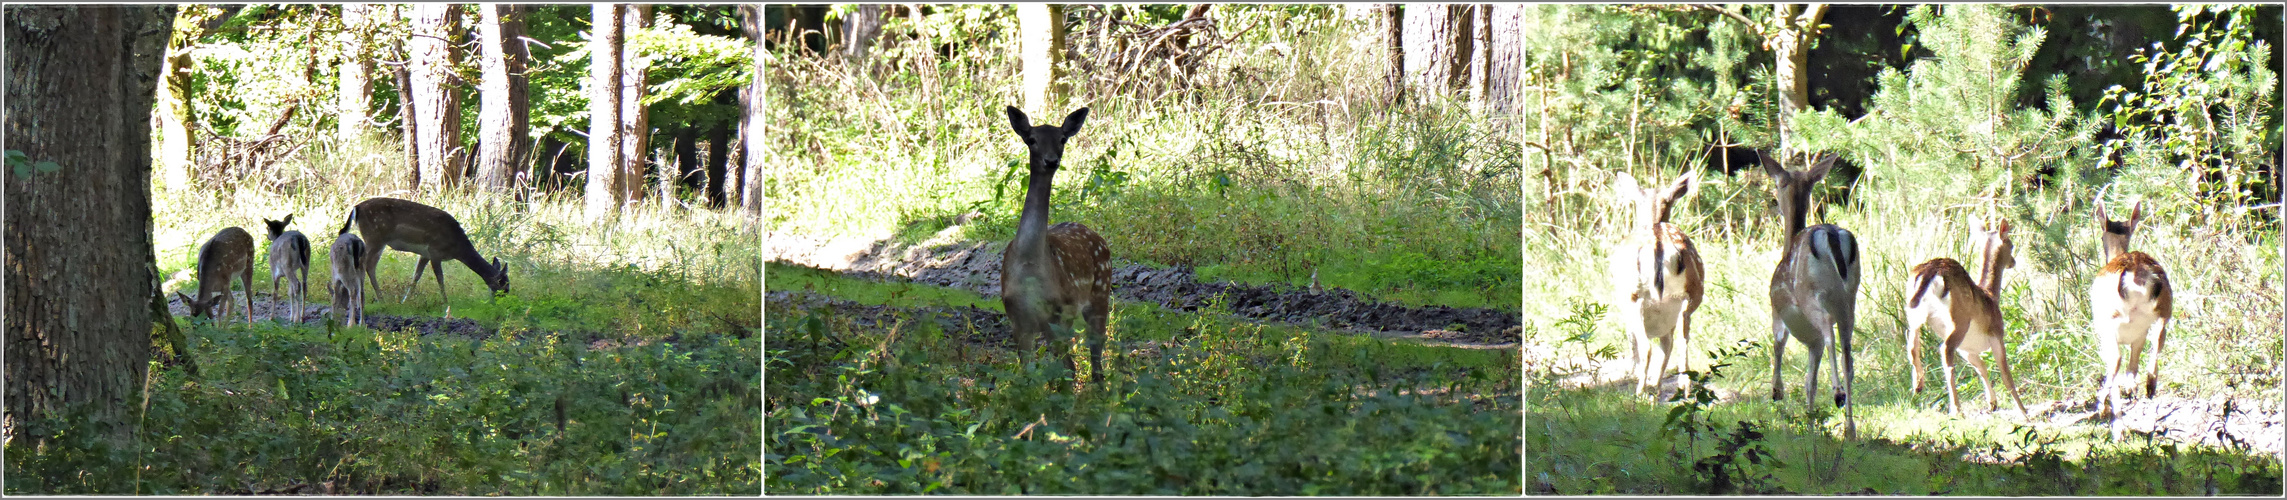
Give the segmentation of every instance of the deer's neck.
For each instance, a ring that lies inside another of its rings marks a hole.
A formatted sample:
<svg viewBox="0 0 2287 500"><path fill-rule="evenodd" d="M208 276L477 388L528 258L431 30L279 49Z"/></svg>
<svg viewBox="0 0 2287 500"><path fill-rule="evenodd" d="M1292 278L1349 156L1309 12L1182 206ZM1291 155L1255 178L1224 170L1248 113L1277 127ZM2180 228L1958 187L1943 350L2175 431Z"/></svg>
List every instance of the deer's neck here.
<svg viewBox="0 0 2287 500"><path fill-rule="evenodd" d="M1785 214L1785 226L1787 230L1781 244L1791 251L1792 247L1792 238L1803 231L1806 227L1806 200L1797 200L1792 205L1782 207Z"/></svg>
<svg viewBox="0 0 2287 500"><path fill-rule="evenodd" d="M455 258L470 269L488 280L497 274L498 269L473 249Z"/></svg>
<svg viewBox="0 0 2287 500"><path fill-rule="evenodd" d="M1047 250L1046 238L1050 217L1050 194L1052 183L1052 175L1035 173L1028 176L1028 185L1020 219L1018 223L1012 250L1022 256L1034 259L1045 257Z"/></svg>

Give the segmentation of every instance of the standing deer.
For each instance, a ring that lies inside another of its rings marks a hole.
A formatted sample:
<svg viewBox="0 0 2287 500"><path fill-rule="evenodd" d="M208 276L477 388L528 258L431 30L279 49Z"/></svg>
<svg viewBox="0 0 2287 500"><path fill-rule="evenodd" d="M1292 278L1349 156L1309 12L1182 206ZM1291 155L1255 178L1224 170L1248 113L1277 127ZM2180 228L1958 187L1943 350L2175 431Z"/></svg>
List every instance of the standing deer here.
<svg viewBox="0 0 2287 500"><path fill-rule="evenodd" d="M1610 275L1615 283L1615 309L1631 332L1633 371L1638 379L1636 394L1644 394L1649 388L1655 395L1671 364L1689 370L1690 319L1703 300L1704 266L1691 240L1668 220L1673 204L1692 191L1698 172L1686 173L1666 188L1640 188L1633 176L1623 172L1618 175L1616 191L1622 201L1634 206L1634 215L1628 239L1613 255ZM1689 387L1689 379L1679 386L1679 391Z"/></svg>
<svg viewBox="0 0 2287 500"><path fill-rule="evenodd" d="M2096 202L2103 256L2108 263L2093 277L2089 290L2093 316L2092 327L2105 375L2100 391L2098 415L2114 416L2122 388L2133 396L2133 379L2142 364L2141 355L2147 338L2154 343L2152 369L2142 377L2148 399L2157 393L2157 377L2168 328L2173 316L2171 284L2163 267L2148 254L2128 250L2129 241L2143 218L2141 201L2136 205L2127 221L2114 221L2107 216L2100 197Z"/></svg>
<svg viewBox="0 0 2287 500"><path fill-rule="evenodd" d="M399 302L407 300L415 289L424 267L433 270L449 318L450 312L449 297L442 282L444 260L458 260L481 277L492 291L502 294L509 291L510 283L507 271L496 258L488 261L473 247L460 223L445 211L415 202L392 198L371 198L356 205L350 212L340 233L346 233L352 224L356 226L366 245L357 266L365 273L375 292L380 292L375 270L384 248L417 254L416 272Z"/></svg>
<svg viewBox="0 0 2287 500"><path fill-rule="evenodd" d="M254 242L249 233L238 227L229 227L219 231L200 247L196 264L200 281L196 299L177 292L177 296L189 307L193 316L227 318L231 295L229 282L235 277L242 283L247 296L244 309L248 325L252 324L252 297L255 292L252 286Z"/></svg>
<svg viewBox="0 0 2287 500"><path fill-rule="evenodd" d="M337 239L330 248L331 278L329 286L333 309L345 317L345 324L356 325L363 324L365 299L363 279L359 262L366 249L366 245L358 235L345 232L338 234Z"/></svg>
<svg viewBox="0 0 2287 500"><path fill-rule="evenodd" d="M292 316L291 322L300 322L306 312L307 276L309 263L310 243L307 237L299 231L288 231L284 229L294 220L290 213L282 222L264 219L271 244L268 256L273 282L273 296L289 300L287 309ZM278 295L280 279L286 281L292 296L288 297Z"/></svg>
<svg viewBox="0 0 2287 500"><path fill-rule="evenodd" d="M1073 358L1057 330L1076 332L1085 320L1094 383L1101 383L1106 366L1101 363L1107 317L1110 310L1111 256L1107 243L1092 229L1071 221L1050 226L1050 192L1066 141L1081 129L1089 109L1078 109L1065 118L1062 126L1031 126L1024 112L1011 106L1006 109L1013 131L1025 141L1029 151L1029 177L1023 207L1014 238L1005 250L1001 282L1001 297L1015 337L1021 361L1029 361L1036 336L1045 336L1052 351L1062 355L1068 368L1077 372Z"/></svg>
<svg viewBox="0 0 2287 500"><path fill-rule="evenodd" d="M1855 315L1855 298L1860 279L1858 246L1852 233L1832 224L1804 227L1812 188L1831 170L1837 158L1832 153L1823 155L1804 171L1789 171L1767 153L1760 159L1765 170L1774 180L1788 235L1770 284L1773 323L1772 370L1772 400L1783 400L1785 393L1781 376L1788 337L1803 341L1807 350L1805 393L1807 405L1815 407L1819 364L1830 348L1838 357L1833 376L1837 389L1833 401L1844 409L1846 438L1855 438L1855 421L1849 396L1854 382L1852 343Z"/></svg>
<svg viewBox="0 0 2287 500"><path fill-rule="evenodd" d="M1907 309L1908 327L1905 331L1912 368L1913 389L1917 394L1923 391L1923 365L1920 345L1922 326L1927 323L1937 330L1944 341L1940 359L1944 369L1949 414L1959 414L1954 367L1965 359L1974 370L1984 387L1990 412L1999 408L1982 353L1990 350L2013 400L2021 413L2027 413L2014 380L2008 360L2003 319L1997 302L2002 271L2014 266L2013 245L2007 235L2010 225L2006 220L1975 230L1973 238L1984 258L1979 283L1973 283L1965 268L1951 258L1936 258L1913 267L1908 290L1912 290Z"/></svg>

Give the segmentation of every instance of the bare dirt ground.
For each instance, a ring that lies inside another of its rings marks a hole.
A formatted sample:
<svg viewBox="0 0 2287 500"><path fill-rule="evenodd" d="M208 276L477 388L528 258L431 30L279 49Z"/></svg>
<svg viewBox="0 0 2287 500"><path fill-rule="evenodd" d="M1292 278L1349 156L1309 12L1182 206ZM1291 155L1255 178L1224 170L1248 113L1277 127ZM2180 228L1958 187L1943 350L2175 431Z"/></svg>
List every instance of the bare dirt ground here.
<svg viewBox="0 0 2287 500"><path fill-rule="evenodd" d="M2123 432L2123 439L2132 439L2133 433L2144 433L2179 442L2230 448L2237 447L2275 456L2287 450L2287 433L2280 402L2222 396L2203 397L2163 392L2156 397L2143 400L2140 388L2137 397L2124 404L2116 421ZM1625 352L1616 359L1598 361L1571 347L1562 349L1535 342L1523 342L1526 373L1556 373L1559 387L1603 387L1620 393L1631 389L1635 382ZM2109 422L2097 416L2093 389L2087 396L2071 400L2027 401L2030 423L2053 429L2084 425L2103 429ZM1720 402L1755 396L1728 389L1716 390ZM1983 397L1964 394L1964 409L1983 408ZM1663 394L1673 391L1681 377L1672 376L1660 385ZM1801 383L1799 379L1789 379L1790 386ZM2013 407L2003 412L2015 414Z"/></svg>
<svg viewBox="0 0 2287 500"><path fill-rule="evenodd" d="M1131 263L1114 269L1114 293L1119 299L1153 303L1170 310L1194 311L1216 307L1243 318L1322 327L1469 348L1514 348L1522 337L1519 313L1482 308L1416 307L1377 301L1346 289L1332 288L1316 291L1280 285L1256 285L1201 280L1186 268L1160 268ZM869 279L913 282L961 289L994 298L998 294L1002 242L930 243L909 246L841 240L829 241L779 235L765 235L765 258ZM996 312L968 307L976 311L933 311L929 314L954 317L983 329L1005 330ZM790 295L767 293L766 302L777 303L793 299ZM976 315L991 315L989 321Z"/></svg>

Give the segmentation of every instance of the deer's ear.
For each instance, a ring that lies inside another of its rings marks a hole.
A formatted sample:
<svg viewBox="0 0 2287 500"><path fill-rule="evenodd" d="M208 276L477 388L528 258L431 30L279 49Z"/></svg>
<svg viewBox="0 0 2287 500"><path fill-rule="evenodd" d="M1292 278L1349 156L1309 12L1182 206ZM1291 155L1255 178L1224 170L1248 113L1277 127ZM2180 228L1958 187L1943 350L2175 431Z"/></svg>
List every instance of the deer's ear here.
<svg viewBox="0 0 2287 500"><path fill-rule="evenodd" d="M1010 120L1011 125L1014 132L1019 135L1029 137L1031 128L1027 116L1020 110L1013 106L1007 106L1006 112Z"/></svg>
<svg viewBox="0 0 2287 500"><path fill-rule="evenodd" d="M1613 183L1615 192L1620 201L1632 204L1640 201L1642 197L1642 191L1638 182L1632 175L1624 171L1616 171Z"/></svg>
<svg viewBox="0 0 2287 500"><path fill-rule="evenodd" d="M1839 157L1832 153L1826 153L1821 155L1808 171L1807 177L1814 180L1823 179L1835 164Z"/></svg>
<svg viewBox="0 0 2287 500"><path fill-rule="evenodd" d="M290 214L280 223L282 226L291 224L294 218L294 214Z"/></svg>
<svg viewBox="0 0 2287 500"><path fill-rule="evenodd" d="M2140 225L2141 218L2145 215L2142 210L2145 201L2139 200L2132 210L2132 213L2129 220L2129 225L2133 227Z"/></svg>
<svg viewBox="0 0 2287 500"><path fill-rule="evenodd" d="M1061 127L1066 137L1076 134L1078 130L1082 127L1089 112L1089 108L1083 107L1068 115L1065 119Z"/></svg>
<svg viewBox="0 0 2287 500"><path fill-rule="evenodd" d="M1687 173L1679 178L1667 188L1662 198L1669 203L1673 203L1695 190L1698 183L1698 177L1699 171L1688 169Z"/></svg>
<svg viewBox="0 0 2287 500"><path fill-rule="evenodd" d="M1758 155L1761 165L1766 174L1775 179L1790 179L1789 172L1779 163L1778 159L1779 153L1775 151L1761 151Z"/></svg>
<svg viewBox="0 0 2287 500"><path fill-rule="evenodd" d="M2095 218L2099 225L2101 231L2110 221L2110 220L2101 195L2092 202L2095 206Z"/></svg>
<svg viewBox="0 0 2287 500"><path fill-rule="evenodd" d="M176 292L175 295L178 299L186 305L194 304L189 297L179 292Z"/></svg>

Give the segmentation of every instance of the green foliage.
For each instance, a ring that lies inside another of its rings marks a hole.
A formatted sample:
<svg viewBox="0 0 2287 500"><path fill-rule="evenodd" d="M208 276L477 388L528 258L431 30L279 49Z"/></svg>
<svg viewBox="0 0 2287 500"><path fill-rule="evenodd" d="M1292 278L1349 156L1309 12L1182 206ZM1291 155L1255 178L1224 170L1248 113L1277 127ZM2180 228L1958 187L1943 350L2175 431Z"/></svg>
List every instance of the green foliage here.
<svg viewBox="0 0 2287 500"><path fill-rule="evenodd" d="M28 422L8 449L9 494L242 494L301 484L351 494L576 495L754 494L759 487L757 395L759 339L690 335L681 340L593 349L557 335L509 330L485 340L350 328L328 334L320 329L197 323L190 326L204 374L194 379L175 369L155 369L147 401L138 409L133 448L120 449L92 438L101 432L73 416Z"/></svg>
<svg viewBox="0 0 2287 500"><path fill-rule="evenodd" d="M2279 188L2261 166L2276 163L2281 143L2277 102L2278 76L2271 59L2274 40L2256 39L2251 25L2265 21L2254 5L2220 6L2211 8L2200 5L2174 6L2179 15L2178 42L2139 49L2128 60L2143 66L2145 79L2139 88L2110 87L2099 104L2124 137L2104 147L2127 154L2121 178L2129 191L2156 199L2155 212L2189 212L2198 214L2187 223L2239 225L2245 223L2243 206L2252 202L2278 200Z"/></svg>
<svg viewBox="0 0 2287 500"><path fill-rule="evenodd" d="M1195 495L1517 494L1518 375L1513 351L1462 351L1248 323L1212 313L1171 313L1136 304L1117 311L1105 383L1068 391L1072 375L1052 360L1019 365L1005 352L976 345L980 331L942 329L933 321L905 316L866 328L837 310L772 307L766 314L767 480L770 491L797 494L1128 494ZM825 283L817 288L840 294L864 287ZM915 293L890 304L912 304Z"/></svg>

